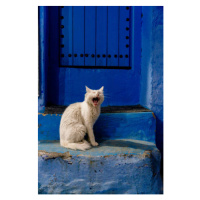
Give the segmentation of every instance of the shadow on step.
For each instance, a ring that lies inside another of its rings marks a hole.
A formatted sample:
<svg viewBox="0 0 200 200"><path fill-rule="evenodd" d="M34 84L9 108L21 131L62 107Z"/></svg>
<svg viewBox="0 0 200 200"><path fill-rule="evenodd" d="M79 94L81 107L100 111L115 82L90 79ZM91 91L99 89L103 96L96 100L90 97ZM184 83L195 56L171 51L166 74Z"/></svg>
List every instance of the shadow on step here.
<svg viewBox="0 0 200 200"><path fill-rule="evenodd" d="M146 150L151 150L155 149L155 145L151 144L144 144L137 142L130 141L118 140L102 140L104 141L99 141L100 146L105 146L120 147L125 147L137 149Z"/></svg>

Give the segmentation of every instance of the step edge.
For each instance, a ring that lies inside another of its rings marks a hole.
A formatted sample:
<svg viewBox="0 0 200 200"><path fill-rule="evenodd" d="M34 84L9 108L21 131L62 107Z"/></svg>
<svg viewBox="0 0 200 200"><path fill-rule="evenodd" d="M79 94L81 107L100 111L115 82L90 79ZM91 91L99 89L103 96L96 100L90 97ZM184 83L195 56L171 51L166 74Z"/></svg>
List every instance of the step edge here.
<svg viewBox="0 0 200 200"><path fill-rule="evenodd" d="M127 106L113 106L101 107L101 113L133 113L148 112L152 112L152 111L140 105L129 105ZM44 114L63 114L64 110L69 106L46 106L45 109Z"/></svg>

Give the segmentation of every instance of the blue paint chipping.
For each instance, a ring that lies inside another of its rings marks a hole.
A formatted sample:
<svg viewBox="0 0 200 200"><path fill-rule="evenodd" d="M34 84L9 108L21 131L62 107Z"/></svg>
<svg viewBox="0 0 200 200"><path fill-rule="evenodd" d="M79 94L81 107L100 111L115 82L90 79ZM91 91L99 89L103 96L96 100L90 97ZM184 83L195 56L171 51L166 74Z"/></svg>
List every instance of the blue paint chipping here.
<svg viewBox="0 0 200 200"><path fill-rule="evenodd" d="M39 194L162 194L162 184L159 172L160 153L155 146L151 143L132 140L115 140L113 141L104 141L99 146L85 152L75 151L69 150L71 157L65 159L59 158L49 159L45 154L39 157L39 169L38 182ZM57 142L52 143L39 143L39 150L50 152L67 152L64 148L60 147Z"/></svg>
<svg viewBox="0 0 200 200"><path fill-rule="evenodd" d="M38 194L159 194L163 193L160 172L162 172L163 147L163 6L137 6L133 7L115 6L110 7L104 6L85 7L81 6L66 6L62 7L54 6L47 7L39 6L39 79L38 116L38 150L44 153L38 157ZM95 136L99 146L84 152L65 149L59 145L59 127L61 114L44 114L45 106L55 105L64 106L84 100L85 86L95 90L104 86L105 99L101 107L116 106L141 105L147 108L152 112L110 113L102 113L94 126ZM61 156L53 158L48 158L48 154L54 152L63 154L69 151L70 157L65 159ZM130 66L130 69L105 69L109 66ZM69 68L76 65L84 68ZM93 69L85 68L94 65ZM106 68L101 70L98 66ZM123 54L123 58L118 57ZM124 55L128 55L127 59Z"/></svg>

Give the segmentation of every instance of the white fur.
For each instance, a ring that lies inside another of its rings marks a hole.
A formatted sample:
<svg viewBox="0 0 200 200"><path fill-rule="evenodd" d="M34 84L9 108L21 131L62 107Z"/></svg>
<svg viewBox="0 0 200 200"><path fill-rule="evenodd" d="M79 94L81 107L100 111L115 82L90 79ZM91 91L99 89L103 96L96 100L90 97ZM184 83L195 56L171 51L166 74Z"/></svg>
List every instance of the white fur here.
<svg viewBox="0 0 200 200"><path fill-rule="evenodd" d="M98 90L93 90L89 89L86 85L86 90L85 99L83 102L79 103L74 103L67 107L62 116L60 124L60 145L64 147L76 150L76 149L81 150L86 150L91 148L91 144L93 146L97 146L98 144L95 140L94 134L93 131L93 126L100 114L100 107L104 100L103 89L103 87ZM93 103L92 99L98 97L99 99L97 105ZM88 134L90 143L87 142L84 138L87 132Z"/></svg>

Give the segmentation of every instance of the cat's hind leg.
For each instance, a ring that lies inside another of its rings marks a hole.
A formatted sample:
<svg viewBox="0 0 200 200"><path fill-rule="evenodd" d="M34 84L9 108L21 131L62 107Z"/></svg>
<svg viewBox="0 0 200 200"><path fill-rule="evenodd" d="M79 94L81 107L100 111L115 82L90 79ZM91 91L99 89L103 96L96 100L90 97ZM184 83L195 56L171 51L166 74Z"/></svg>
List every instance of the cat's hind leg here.
<svg viewBox="0 0 200 200"><path fill-rule="evenodd" d="M71 127L67 129L62 133L62 137L60 138L60 142L61 146L75 150L82 150L84 151L91 148L91 146L85 139L84 141L84 137L86 133L86 127L84 125L80 124L75 124L77 125L72 125Z"/></svg>

